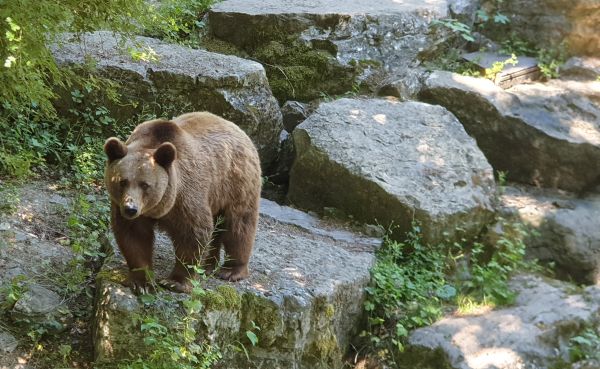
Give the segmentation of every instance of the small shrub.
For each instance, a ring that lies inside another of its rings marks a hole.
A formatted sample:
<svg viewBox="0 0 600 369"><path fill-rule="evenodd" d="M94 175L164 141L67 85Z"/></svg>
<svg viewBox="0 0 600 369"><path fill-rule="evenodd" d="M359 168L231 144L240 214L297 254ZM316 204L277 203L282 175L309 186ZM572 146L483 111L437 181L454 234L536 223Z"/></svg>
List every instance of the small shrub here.
<svg viewBox="0 0 600 369"><path fill-rule="evenodd" d="M444 301L452 300L456 291L452 285L447 284L445 273L445 255L441 248L433 247L423 244L420 237L420 230L418 226L414 226L413 230L408 234L405 242L400 243L388 240L378 255L378 260L372 271L372 286L367 288L367 300L365 304L365 309L368 314L368 332L364 332L383 358L396 351L402 351L405 340L410 330L433 323L441 316Z"/></svg>
<svg viewBox="0 0 600 369"><path fill-rule="evenodd" d="M593 360L600 361L600 336L596 330L589 328L569 340L569 351L571 362L575 362L583 360Z"/></svg>
<svg viewBox="0 0 600 369"><path fill-rule="evenodd" d="M170 41L194 47L198 47L201 43L200 32L204 27L204 23L200 19L202 14L206 12L216 0L168 0L166 1L161 1L159 5L150 7L149 16L149 21L146 22L146 31L149 35L161 38Z"/></svg>
<svg viewBox="0 0 600 369"><path fill-rule="evenodd" d="M529 233L522 224L503 221L504 233L495 244L485 247L482 243L462 241L434 246L423 244L420 237L420 228L414 224L413 230L406 235L406 241L399 243L387 239L377 256L377 262L371 272L372 284L366 289L367 295L365 309L368 315L368 329L362 335L369 339L371 348L381 360L394 362L404 348L409 332L414 329L434 323L446 311L456 310L460 313L468 313L513 303L515 296L509 285L509 278L520 270L542 271L535 262L525 260L525 240Z"/></svg>
<svg viewBox="0 0 600 369"><path fill-rule="evenodd" d="M196 328L198 324L198 314L204 309L202 298L207 294L201 285L201 281L194 280L192 292L181 304L184 310L184 314L170 309L164 309L161 314L151 313L143 313L135 318L135 322L143 335L144 353L132 353L133 358L124 360L116 365L118 369L209 369L223 357L218 347L205 341L199 343ZM143 295L140 299L151 309L154 304L159 303L160 295ZM203 275L203 271L196 267L196 271L199 275ZM173 314L179 314L174 320ZM168 325L165 321L169 321Z"/></svg>

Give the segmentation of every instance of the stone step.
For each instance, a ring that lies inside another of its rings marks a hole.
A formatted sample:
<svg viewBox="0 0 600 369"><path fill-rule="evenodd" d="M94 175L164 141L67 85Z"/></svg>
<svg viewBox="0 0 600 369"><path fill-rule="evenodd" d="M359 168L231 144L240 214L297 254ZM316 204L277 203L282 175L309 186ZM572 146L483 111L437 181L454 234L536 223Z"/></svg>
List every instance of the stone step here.
<svg viewBox="0 0 600 369"><path fill-rule="evenodd" d="M343 7L338 1L330 0L225 0L214 5L208 14L209 33L215 38L230 43L247 52L266 66L274 93L282 103L287 100L309 100L320 97L320 93L339 94L349 91L358 82L376 83L385 71L411 68L420 63L421 55L432 53L448 34L443 32L432 33L429 28L431 20L447 16L447 0L418 1L414 0L382 0L378 1L360 0L343 1Z"/></svg>
<svg viewBox="0 0 600 369"><path fill-rule="evenodd" d="M483 313L463 316L453 315L448 316L428 327L417 329L409 335L409 345L402 359L407 363L422 362L436 363L433 368L473 369L553 368L561 361L569 363L569 339L578 335L586 326L595 325L596 314L600 311L600 286L591 286L580 292L574 292L572 285L555 281L549 281L537 276L529 275L514 277L511 283L512 288L519 293L515 305L511 307Z"/></svg>
<svg viewBox="0 0 600 369"><path fill-rule="evenodd" d="M167 43L147 37L136 37L131 40L122 39L108 30L85 34L79 38L69 34L65 35L62 41L51 47L58 64L82 67L91 59L95 60L97 73L120 84L118 91L123 95L125 104L116 104L105 101L114 117L125 120L141 112L147 113L179 115L184 112L197 111L210 111L236 123L249 135L257 146L264 169L269 167L276 159L279 135L283 128L281 112L271 92L263 67L258 63L232 56L218 54ZM70 90L57 103L57 108L67 116L70 108L76 108L70 98ZM146 54L147 61L133 59L130 50ZM120 41L125 41L125 46L120 45Z"/></svg>
<svg viewBox="0 0 600 369"><path fill-rule="evenodd" d="M290 172L289 199L295 205L322 213L325 208L335 208L357 220L372 224L378 223L385 227L393 223L395 234L399 237L412 228L413 219L420 221L426 241L436 242L448 239L475 236L492 219L494 211L492 205L495 189L492 169L472 138L468 136L459 121L444 108L417 102L399 102L380 99L341 99L328 103L324 103L306 120L294 130L293 136L296 152L296 159Z"/></svg>
<svg viewBox="0 0 600 369"><path fill-rule="evenodd" d="M370 281L369 269L375 262L374 252L381 243L381 239L369 238L321 221L305 213L262 199L261 214L255 248L250 264L251 276L247 279L233 284L211 278L208 282L209 291L204 302L205 310L189 318L198 319L197 341L219 345L225 357L217 367L236 369L252 367L273 368L322 368L337 367L342 361L342 355L348 350L351 338L359 332L363 318L364 289ZM138 354L144 355L148 350L142 343L144 334L132 319L140 313L159 314L170 311L172 324L182 317L181 301L185 295L163 291L157 293L161 303L145 306L126 288L117 282L125 275L124 260L117 254L99 273L94 342L97 364L109 363ZM167 276L174 262L172 247L166 238L161 237L156 247L155 268L158 278ZM252 347L244 332L252 329L252 322L258 326L258 346ZM243 343L251 363L240 350L233 347Z"/></svg>
<svg viewBox="0 0 600 369"><path fill-rule="evenodd" d="M515 217L537 233L526 240L528 256L539 259L544 262L554 262L556 265L557 277L573 280L579 283L596 284L600 283L600 228L598 224L600 213L600 195L594 194L582 198L559 191L521 186L508 186L501 197L501 208L505 214Z"/></svg>
<svg viewBox="0 0 600 369"><path fill-rule="evenodd" d="M518 85L505 91L485 79L468 77L450 73L436 71L429 76L420 95L424 101L444 106L456 115L470 135L476 139L479 146L496 171L507 171L507 178L512 181L546 187L563 189L580 193L597 185L600 177L600 81L555 80L545 83Z"/></svg>

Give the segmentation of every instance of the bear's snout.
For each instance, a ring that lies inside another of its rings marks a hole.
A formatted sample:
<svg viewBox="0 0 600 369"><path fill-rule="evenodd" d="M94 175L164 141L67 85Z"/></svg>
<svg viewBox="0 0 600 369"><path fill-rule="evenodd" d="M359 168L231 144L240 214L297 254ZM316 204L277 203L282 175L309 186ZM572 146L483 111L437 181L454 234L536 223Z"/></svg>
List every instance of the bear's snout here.
<svg viewBox="0 0 600 369"><path fill-rule="evenodd" d="M129 219L133 219L140 215L141 210L137 202L133 200L130 196L127 196L124 202L121 206L120 208L122 216Z"/></svg>
<svg viewBox="0 0 600 369"><path fill-rule="evenodd" d="M127 217L132 217L136 216L138 212L138 207L133 204L129 203L131 204L126 204L123 209L124 212Z"/></svg>

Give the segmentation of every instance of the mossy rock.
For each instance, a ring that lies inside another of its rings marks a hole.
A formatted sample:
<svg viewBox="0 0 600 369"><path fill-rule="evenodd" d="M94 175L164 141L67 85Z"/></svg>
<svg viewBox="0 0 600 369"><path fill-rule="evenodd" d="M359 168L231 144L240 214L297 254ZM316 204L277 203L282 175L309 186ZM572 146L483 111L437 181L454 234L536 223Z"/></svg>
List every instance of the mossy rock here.
<svg viewBox="0 0 600 369"><path fill-rule="evenodd" d="M105 264L98 275L94 335L96 364L100 367L150 355L154 350L143 342L149 333L142 330L142 323L157 322L171 332L181 332L181 322L189 322L188 333L195 344L218 347L222 358L214 368L243 369L254 367L292 369L339 368L343 363L342 356L349 349L351 338L360 331L363 315L364 290L370 279L369 268L374 262L374 251L381 241L336 228L332 224L324 225L310 215L263 200L254 253L250 263L251 275L248 279L233 283L210 278L201 282L205 291L192 301L188 295L159 290L152 296L136 297L121 283L125 274L123 258L118 253ZM158 280L167 276L174 262L172 246L164 236L158 234L154 269ZM249 338L256 334L258 341L253 344ZM196 311L187 315L191 305Z"/></svg>
<svg viewBox="0 0 600 369"><path fill-rule="evenodd" d="M438 49L450 32L430 32L429 26L432 19L446 16L447 6L445 1L437 0L425 3L421 1L409 1L398 3L390 1L376 2L365 0L351 0L339 5L323 0L317 0L310 3L300 1L284 2L277 0L225 0L214 5L208 14L208 27L211 37L230 43L264 65L273 91L280 103L290 100L308 101L325 95L334 96L357 90L355 86L366 85L370 89L388 72L413 68L421 62L421 55L428 55Z"/></svg>

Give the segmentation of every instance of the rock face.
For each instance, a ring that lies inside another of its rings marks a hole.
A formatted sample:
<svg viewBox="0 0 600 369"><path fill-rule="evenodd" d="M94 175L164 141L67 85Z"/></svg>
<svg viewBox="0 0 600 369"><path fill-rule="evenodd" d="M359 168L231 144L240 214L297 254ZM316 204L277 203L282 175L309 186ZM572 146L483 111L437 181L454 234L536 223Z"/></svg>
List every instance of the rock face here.
<svg viewBox="0 0 600 369"><path fill-rule="evenodd" d="M579 192L597 185L600 178L600 109L598 105L600 98L600 82L567 81L555 80L542 84L518 85L504 92L490 81L444 72L434 72L428 78L420 95L423 100L444 106L456 115L470 135L476 139L477 143L495 170L507 172L508 179L518 182Z"/></svg>
<svg viewBox="0 0 600 369"><path fill-rule="evenodd" d="M329 368L341 364L341 355L348 349L350 340L359 328L363 315L364 288L370 280L369 269L375 261L374 252L382 240L365 237L321 223L317 219L297 210L280 206L267 200L262 200L260 221L254 253L251 262L251 277L235 284L210 279L210 289L204 302L205 309L198 314L197 341L220 345L225 358L218 366L225 368L261 367L266 368ZM157 313L171 309L171 319L176 322L182 313L180 303L184 296L167 292L159 292L162 301L172 301L172 306L146 306L145 310L129 289L115 282L116 276L124 274L121 256L111 262L99 273L94 342L98 364L107 363L146 351L142 343L140 328L131 319L144 312ZM155 271L160 276L169 272L173 262L172 247L161 239L157 248ZM252 347L245 335L246 330L253 330L251 321L259 326L257 346ZM235 342L245 345L251 362L247 362L244 354L231 349Z"/></svg>
<svg viewBox="0 0 600 369"><path fill-rule="evenodd" d="M96 60L97 73L121 84L119 90L126 101L136 102L125 106L107 103L111 108L113 115L121 119L128 118L144 109L144 113L169 114L178 115L184 112L206 110L224 117L239 125L253 140L259 151L264 169L274 162L277 151L279 134L283 128L281 114L276 101L271 92L263 67L255 62L235 57L165 43L155 39L139 37L125 43L125 47L119 47L119 39L110 32L85 33L80 40L68 35L63 42L53 47L53 54L59 64L82 67L88 58ZM57 103L59 109L65 112L71 107L69 101L62 99ZM144 55L148 61L134 60L132 56Z"/></svg>
<svg viewBox="0 0 600 369"><path fill-rule="evenodd" d="M275 93L281 102L292 99L309 100L319 97L319 93L338 94L351 90L353 84L374 79L384 70L405 69L419 64L420 54L432 52L443 37L440 33L435 35L428 32L431 19L445 16L447 12L446 1L438 0L426 1L379 1L357 0L345 1L343 5L333 0L296 0L283 2L276 0L227 0L215 4L208 15L210 32L215 38L226 41L248 52L267 66L267 70L271 72L269 78ZM266 64L279 66L271 69Z"/></svg>
<svg viewBox="0 0 600 369"><path fill-rule="evenodd" d="M598 227L598 217L600 213L600 195L589 195L584 198L580 198L560 192L519 186L521 187L508 187L501 197L502 210L509 215L515 216L539 234L527 240L528 250L528 255L543 261L556 263L557 271L559 277L571 279L581 283L600 283L600 227Z"/></svg>
<svg viewBox="0 0 600 369"><path fill-rule="evenodd" d="M590 81L597 80L600 76L600 58L584 57L571 57L560 69L561 78L575 79L578 80L586 80Z"/></svg>
<svg viewBox="0 0 600 369"><path fill-rule="evenodd" d="M592 324L600 308L600 287L592 286L577 294L570 293L569 286L555 281L551 283L535 276L524 275L515 278L511 281L512 286L519 294L515 306L475 316L449 316L428 327L411 332L409 339L411 347L407 350L407 354L425 357L436 354L435 350L441 350L446 358L446 363L439 363L439 368L448 366L455 369L516 369L550 368L561 359L568 363L568 340L582 330L586 324ZM407 356L407 360L416 360L414 356Z"/></svg>
<svg viewBox="0 0 600 369"><path fill-rule="evenodd" d="M57 240L67 234L65 218L71 208L71 200L61 195L57 189L47 183L30 181L21 187L14 187L5 182L0 182L0 309L2 316L0 326L0 368L30 368L28 344L31 340L26 333L45 331L52 334L70 327L73 316L70 312L68 302L58 292L63 292L61 282L72 279L73 273L82 272L74 269L75 255L71 248L62 244Z"/></svg>
<svg viewBox="0 0 600 369"><path fill-rule="evenodd" d="M296 126L306 119L312 110L312 109L308 104L304 104L300 102L294 101L286 101L281 108L283 118L283 122L285 129L288 133L292 132Z"/></svg>
<svg viewBox="0 0 600 369"><path fill-rule="evenodd" d="M336 208L358 220L372 224L376 222L386 227L393 222L399 235L410 229L413 218L420 221L427 241L443 241L446 231L449 238L458 237L457 228L464 228L467 237L476 234L491 219L494 188L492 170L472 138L468 136L456 118L443 108L422 103L379 100L341 99L330 103L324 103L306 120L295 129L293 134L297 157L290 173L289 200L298 206L321 212L325 206Z"/></svg>
<svg viewBox="0 0 600 369"><path fill-rule="evenodd" d="M487 0L482 2L484 7L491 3L500 5L500 11L510 17L508 29L504 28L500 30L505 35L507 31L515 33L521 37L539 46L554 47L562 41L566 41L571 53L578 55L600 55L600 12L600 2L593 0L516 0L497 2Z"/></svg>
<svg viewBox="0 0 600 369"><path fill-rule="evenodd" d="M72 318L71 314L63 303L62 299L57 293L42 286L34 284L31 284L26 287L27 290L16 302L11 313L12 318L18 321L26 321L30 324L36 324L39 326L43 326L49 331L58 332L64 330Z"/></svg>
<svg viewBox="0 0 600 369"><path fill-rule="evenodd" d="M18 342L15 337L11 334L2 330L0 330L0 352L6 354L13 352L17 347L18 346Z"/></svg>
<svg viewBox="0 0 600 369"><path fill-rule="evenodd" d="M377 94L379 96L392 96L397 98L402 101L418 100L418 95L422 89L424 82L429 74L427 71L421 68L413 68L397 73L392 74L382 81L378 87Z"/></svg>

